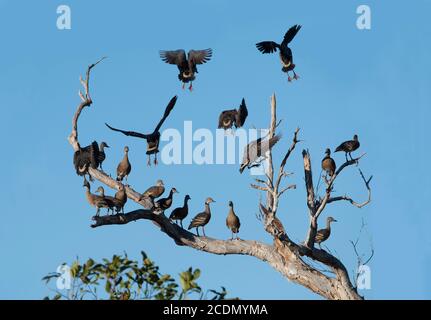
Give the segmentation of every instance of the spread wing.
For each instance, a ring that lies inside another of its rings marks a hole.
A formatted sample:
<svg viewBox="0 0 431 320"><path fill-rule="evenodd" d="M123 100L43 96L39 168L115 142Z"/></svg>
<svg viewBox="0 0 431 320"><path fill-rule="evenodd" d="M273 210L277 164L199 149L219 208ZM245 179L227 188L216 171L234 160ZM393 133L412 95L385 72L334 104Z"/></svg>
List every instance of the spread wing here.
<svg viewBox="0 0 431 320"><path fill-rule="evenodd" d="M287 31L284 37L282 44L282 46L287 46L293 39L301 28L301 25L294 25Z"/></svg>
<svg viewBox="0 0 431 320"><path fill-rule="evenodd" d="M188 59L189 61L192 65L203 64L207 62L211 59L212 55L212 49L210 48L202 50L190 50L188 53Z"/></svg>
<svg viewBox="0 0 431 320"><path fill-rule="evenodd" d="M147 139L148 137L148 135L132 131L127 131L119 129L114 128L109 125L106 123L104 124L110 129L114 131L120 132L127 136L131 136L140 138Z"/></svg>
<svg viewBox="0 0 431 320"><path fill-rule="evenodd" d="M262 53L272 53L277 51L277 47L279 50L280 46L278 43L277 43L273 41L264 41L256 44L257 49Z"/></svg>
<svg viewBox="0 0 431 320"><path fill-rule="evenodd" d="M268 140L269 139L261 140L264 138L260 138L252 142L247 145L244 151L243 158L243 163L247 163L247 162L251 163L255 161L260 157L266 153L268 151L281 139L281 135L279 134L275 136Z"/></svg>
<svg viewBox="0 0 431 320"><path fill-rule="evenodd" d="M161 59L165 62L169 64L174 64L180 67L188 63L187 62L185 51L183 49L179 49L179 50L170 51L166 51L162 50L159 52L160 56Z"/></svg>
<svg viewBox="0 0 431 320"><path fill-rule="evenodd" d="M166 108L163 116L157 125L153 133L153 134L159 132L159 130L163 123L169 115L175 105L177 100L177 96L174 96L170 101L167 106Z"/></svg>
<svg viewBox="0 0 431 320"><path fill-rule="evenodd" d="M246 106L244 98L243 97L242 102L235 116L235 126L237 127L241 127L243 126L248 115L248 111Z"/></svg>
<svg viewBox="0 0 431 320"><path fill-rule="evenodd" d="M89 167L97 168L99 164L99 148L97 142L93 141L91 145L82 148L74 153L73 162L75 168L78 175L84 174Z"/></svg>

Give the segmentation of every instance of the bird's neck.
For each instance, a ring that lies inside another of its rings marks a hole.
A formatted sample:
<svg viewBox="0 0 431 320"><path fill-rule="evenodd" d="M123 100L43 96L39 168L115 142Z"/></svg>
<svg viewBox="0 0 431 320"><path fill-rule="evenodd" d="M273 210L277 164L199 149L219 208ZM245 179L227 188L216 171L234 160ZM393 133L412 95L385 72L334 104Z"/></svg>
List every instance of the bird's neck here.
<svg viewBox="0 0 431 320"><path fill-rule="evenodd" d="M187 207L188 205L188 200L190 199L185 198L184 201L184 207Z"/></svg>
<svg viewBox="0 0 431 320"><path fill-rule="evenodd" d="M205 203L205 211L207 214L211 214L210 206L209 203Z"/></svg>
<svg viewBox="0 0 431 320"><path fill-rule="evenodd" d="M327 221L327 225L326 229L329 230L331 229L331 221Z"/></svg>

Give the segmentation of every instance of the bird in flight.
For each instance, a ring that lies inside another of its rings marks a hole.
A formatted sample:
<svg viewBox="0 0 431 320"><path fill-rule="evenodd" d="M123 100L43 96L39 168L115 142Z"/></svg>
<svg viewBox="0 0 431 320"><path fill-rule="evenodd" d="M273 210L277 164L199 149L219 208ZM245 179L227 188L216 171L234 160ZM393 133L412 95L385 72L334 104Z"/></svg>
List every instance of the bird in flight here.
<svg viewBox="0 0 431 320"><path fill-rule="evenodd" d="M192 83L195 79L195 73L198 73L197 66L199 64L203 64L207 62L211 59L212 55L212 49L208 48L203 50L190 50L187 55L183 49L168 51L163 50L159 52L161 59L168 64L173 64L178 66L179 72L178 76L179 80L183 83L182 88L185 89L185 84L190 82L189 89L191 92L193 88Z"/></svg>
<svg viewBox="0 0 431 320"><path fill-rule="evenodd" d="M151 159L150 158L151 154L154 154L154 164L157 165L157 156L160 139L160 129L162 125L174 107L177 100L177 96L174 96L168 104L166 108L163 116L155 128L153 132L146 134L141 133L132 131L128 131L117 129L113 127L106 123L105 124L108 128L114 131L120 132L127 136L131 136L145 139L147 142L147 149L146 153L148 156L148 161L147 163L150 167L151 163Z"/></svg>
<svg viewBox="0 0 431 320"><path fill-rule="evenodd" d="M263 137L249 143L244 149L243 159L239 170L241 174L245 168L251 169L250 168L259 166L266 157L266 153L281 139L281 135L279 134L271 138L263 140Z"/></svg>
<svg viewBox="0 0 431 320"><path fill-rule="evenodd" d="M218 126L219 129L222 128L225 130L230 129L234 126L238 128L243 126L248 115L248 111L245 102L244 98L243 97L241 104L238 109L226 110L221 113L219 117L219 121Z"/></svg>
<svg viewBox="0 0 431 320"><path fill-rule="evenodd" d="M293 39L301 28L301 25L294 25L286 32L283 41L279 44L273 41L266 41L260 42L256 44L257 49L264 54L267 53L272 53L277 51L278 48L279 54L282 66L282 71L288 74L288 81L296 80L300 77L294 72L295 65L293 62L293 55L291 50L288 45ZM291 70L293 73L293 77L290 77L289 73Z"/></svg>

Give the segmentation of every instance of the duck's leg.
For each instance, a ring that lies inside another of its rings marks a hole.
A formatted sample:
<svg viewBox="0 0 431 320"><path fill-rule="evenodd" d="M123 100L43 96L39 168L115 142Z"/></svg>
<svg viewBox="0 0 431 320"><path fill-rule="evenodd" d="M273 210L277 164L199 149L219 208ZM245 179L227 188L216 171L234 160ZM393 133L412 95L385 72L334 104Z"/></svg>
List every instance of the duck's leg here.
<svg viewBox="0 0 431 320"><path fill-rule="evenodd" d="M300 77L296 74L294 70L292 70L293 74L294 74L293 79L298 80Z"/></svg>
<svg viewBox="0 0 431 320"><path fill-rule="evenodd" d="M193 90L193 86L191 81L189 87L189 91L192 91Z"/></svg>
<svg viewBox="0 0 431 320"><path fill-rule="evenodd" d="M200 227L196 227L196 230L197 236L201 236L199 235L199 231L198 228Z"/></svg>
<svg viewBox="0 0 431 320"><path fill-rule="evenodd" d="M147 160L147 166L151 166L151 162L150 155L148 155Z"/></svg>
<svg viewBox="0 0 431 320"><path fill-rule="evenodd" d="M101 208L97 207L96 216L98 217L100 213L100 209Z"/></svg>
<svg viewBox="0 0 431 320"><path fill-rule="evenodd" d="M235 239L234 238L234 234L232 230L231 232L231 240Z"/></svg>
<svg viewBox="0 0 431 320"><path fill-rule="evenodd" d="M183 227L182 220L180 220L180 224L182 229L185 229Z"/></svg>
<svg viewBox="0 0 431 320"><path fill-rule="evenodd" d="M202 229L204 237L206 237L205 233L204 226L202 226Z"/></svg>
<svg viewBox="0 0 431 320"><path fill-rule="evenodd" d="M182 82L182 88L184 91L185 87L185 82Z"/></svg>
<svg viewBox="0 0 431 320"><path fill-rule="evenodd" d="M157 154L158 153L155 153L154 160L154 165L158 165Z"/></svg>
<svg viewBox="0 0 431 320"><path fill-rule="evenodd" d="M348 160L348 155L347 157L348 153L347 152L345 153L346 163Z"/></svg>
<svg viewBox="0 0 431 320"><path fill-rule="evenodd" d="M287 72L288 78L288 82L291 82L292 81L292 77L290 76L289 72Z"/></svg>

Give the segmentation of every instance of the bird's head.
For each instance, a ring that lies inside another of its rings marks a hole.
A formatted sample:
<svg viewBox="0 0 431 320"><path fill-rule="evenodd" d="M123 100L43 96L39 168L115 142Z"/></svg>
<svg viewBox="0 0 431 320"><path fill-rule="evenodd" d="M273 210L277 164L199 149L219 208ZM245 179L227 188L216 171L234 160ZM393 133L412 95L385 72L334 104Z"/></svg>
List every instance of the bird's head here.
<svg viewBox="0 0 431 320"><path fill-rule="evenodd" d="M327 220L328 223L335 222L337 222L337 220L332 217L328 217Z"/></svg>
<svg viewBox="0 0 431 320"><path fill-rule="evenodd" d="M177 188L172 188L171 191L173 193L180 193L175 189Z"/></svg>
<svg viewBox="0 0 431 320"><path fill-rule="evenodd" d="M209 204L213 202L217 202L210 197L208 197L205 202L205 204Z"/></svg>
<svg viewBox="0 0 431 320"><path fill-rule="evenodd" d="M330 156L331 152L329 148L326 148L325 153L327 156Z"/></svg>
<svg viewBox="0 0 431 320"><path fill-rule="evenodd" d="M243 164L245 163L241 164L239 171L241 175L242 173L247 166L247 164Z"/></svg>
<svg viewBox="0 0 431 320"><path fill-rule="evenodd" d="M99 186L96 191L96 193L104 194L104 188L101 186Z"/></svg>
<svg viewBox="0 0 431 320"><path fill-rule="evenodd" d="M355 141L358 141L358 136L356 133L353 137L354 142Z"/></svg>
<svg viewBox="0 0 431 320"><path fill-rule="evenodd" d="M119 190L121 190L121 191L125 189L125 186L121 183L119 183Z"/></svg>
<svg viewBox="0 0 431 320"><path fill-rule="evenodd" d="M231 201L228 202L229 207L232 207L233 209L233 202Z"/></svg>
<svg viewBox="0 0 431 320"><path fill-rule="evenodd" d="M156 186L164 186L164 182L160 179L158 181L157 179Z"/></svg>
<svg viewBox="0 0 431 320"><path fill-rule="evenodd" d="M185 197L185 201L191 200L191 197L187 194Z"/></svg>
<svg viewBox="0 0 431 320"><path fill-rule="evenodd" d="M129 147L127 146L124 147L124 152L127 153L129 152Z"/></svg>
<svg viewBox="0 0 431 320"><path fill-rule="evenodd" d="M104 148L111 148L109 146L106 142L102 142L100 145L100 149L104 150L102 149Z"/></svg>

